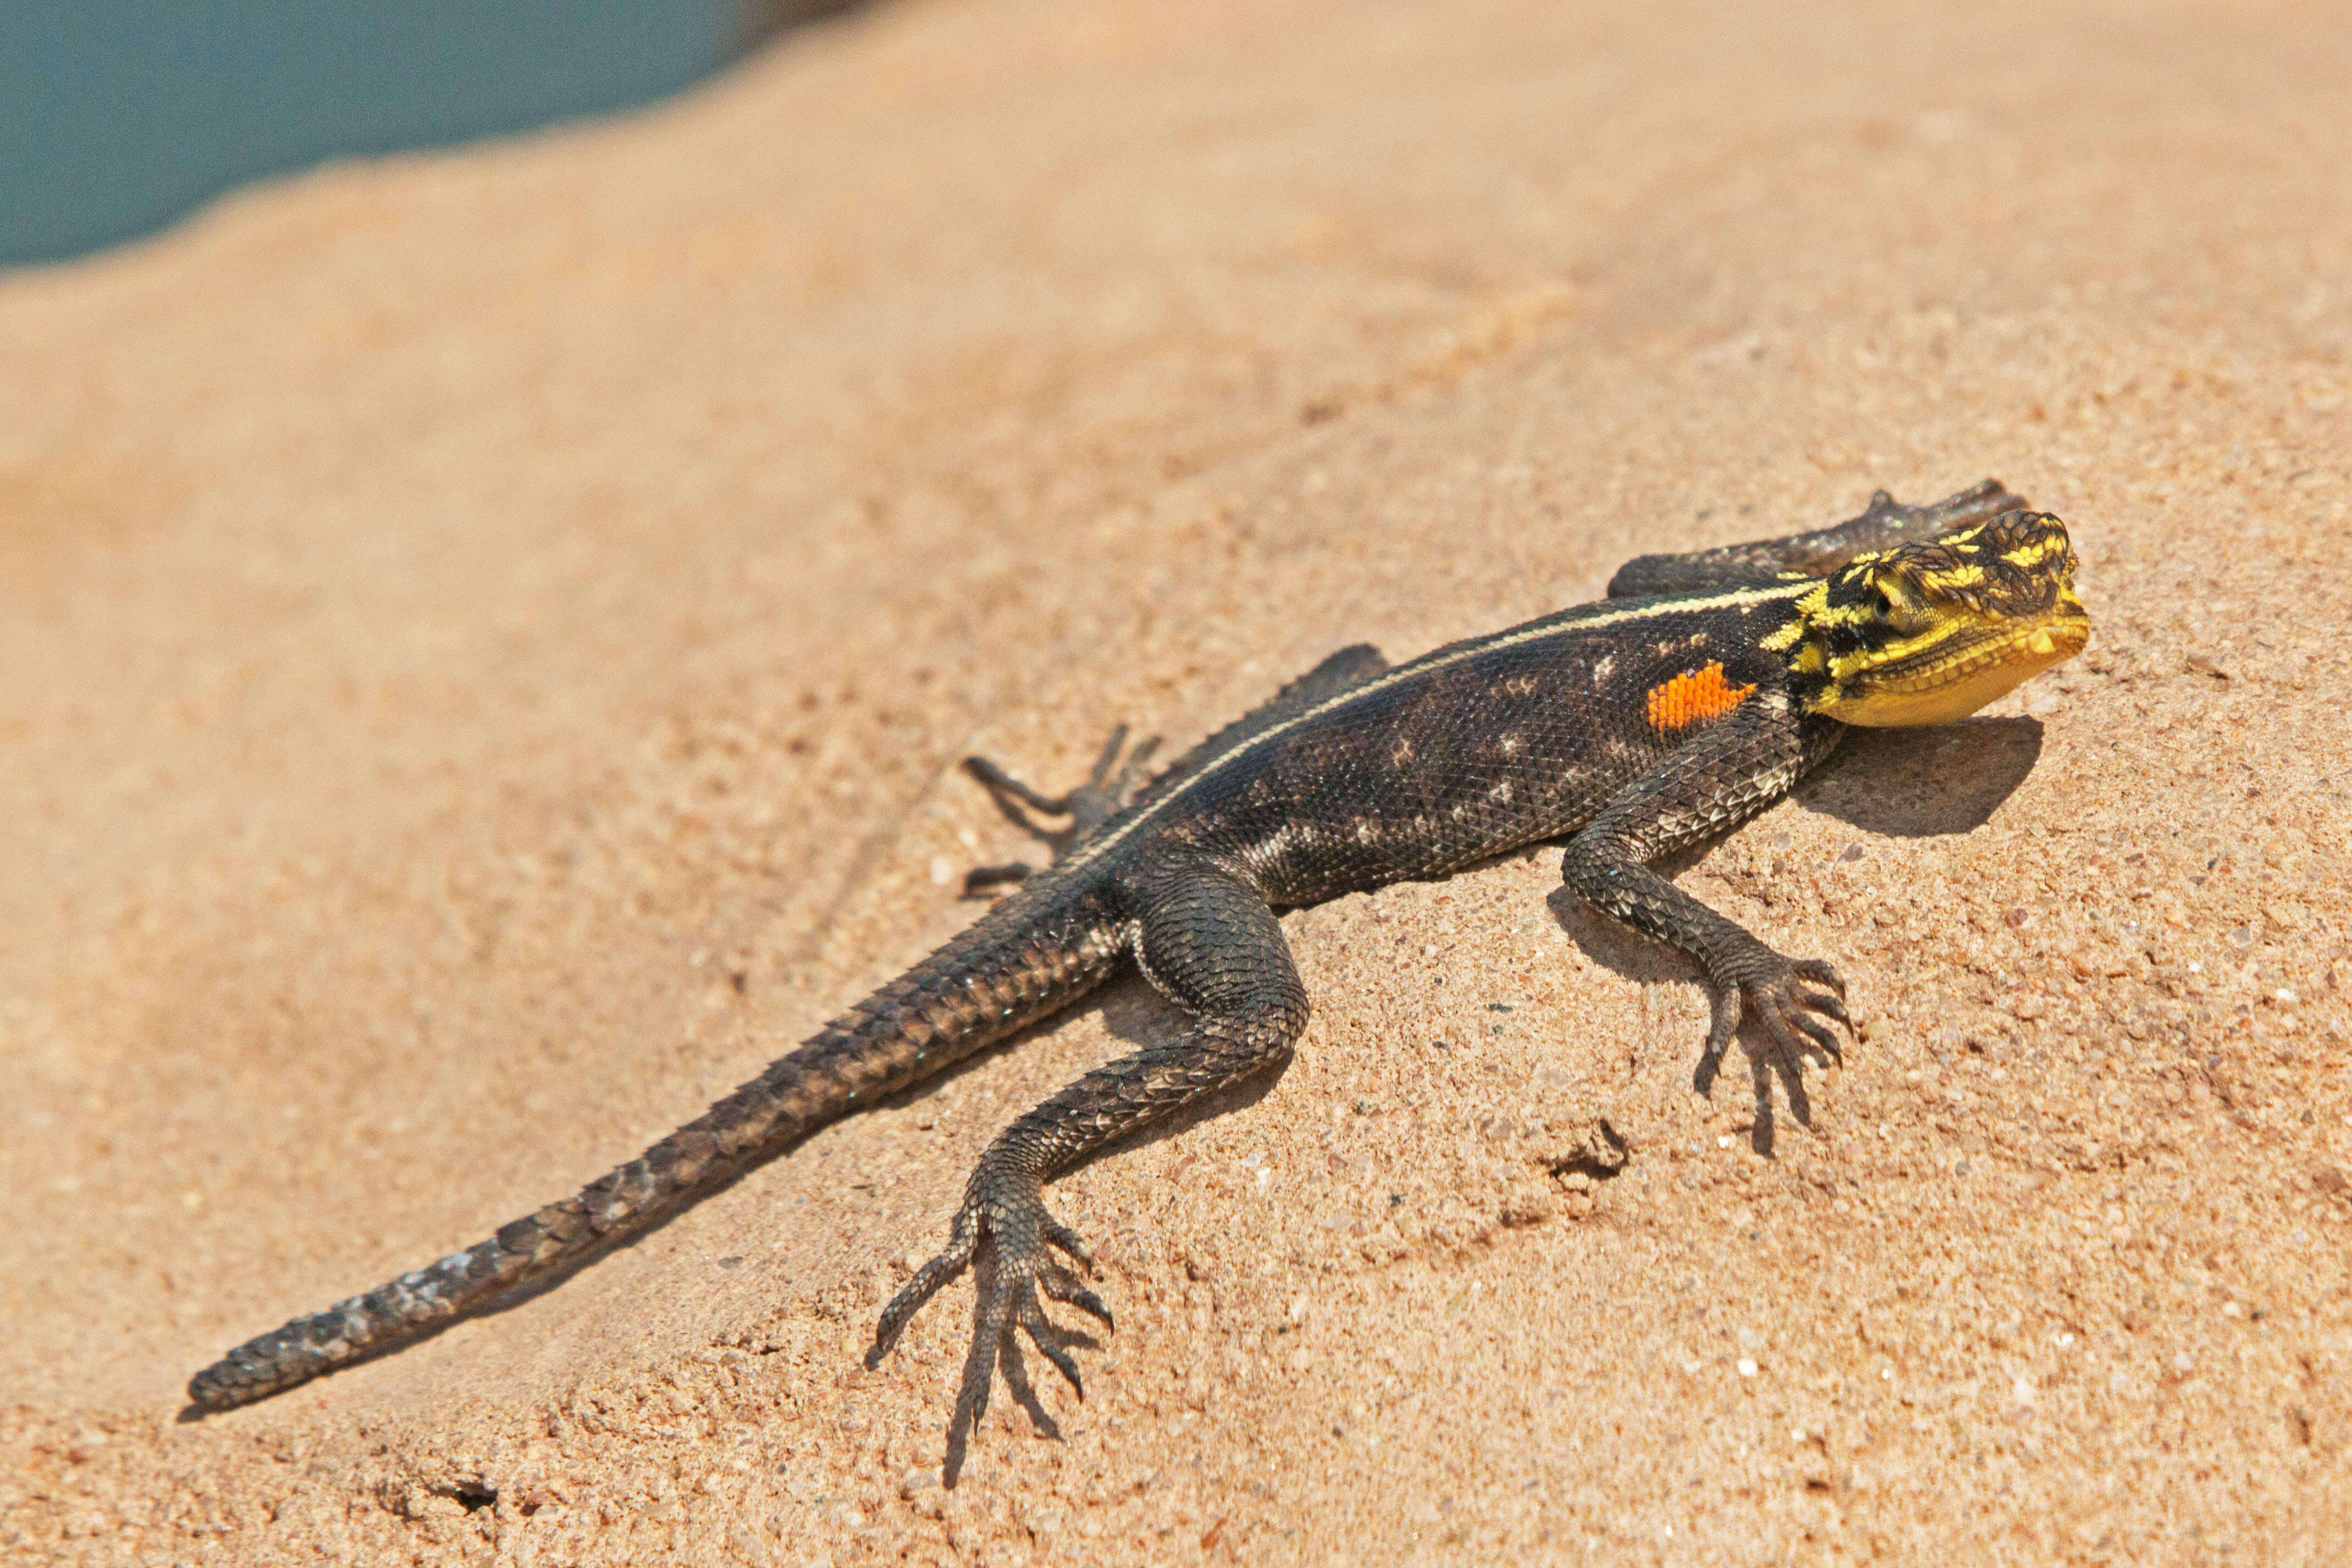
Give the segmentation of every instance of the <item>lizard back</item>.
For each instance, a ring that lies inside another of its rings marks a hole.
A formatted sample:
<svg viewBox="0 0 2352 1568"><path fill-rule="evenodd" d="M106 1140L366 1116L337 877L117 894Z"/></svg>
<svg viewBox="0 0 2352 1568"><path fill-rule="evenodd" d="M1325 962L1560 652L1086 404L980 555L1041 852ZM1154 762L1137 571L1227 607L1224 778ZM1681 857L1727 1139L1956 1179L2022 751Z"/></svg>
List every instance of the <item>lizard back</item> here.
<svg viewBox="0 0 2352 1568"><path fill-rule="evenodd" d="M1245 864L1269 900L1292 907L1390 883L1440 876L1512 847L1571 833L1662 757L1748 701L1787 701L1785 661L1759 650L1763 640L1790 623L1809 584L1795 583L1587 605L1444 648L1363 681L1281 722L1240 736L1223 754L1201 760L1186 778L1108 823L1067 864L1146 857L1174 842ZM1811 761L1826 752L1840 726L1812 720Z"/></svg>

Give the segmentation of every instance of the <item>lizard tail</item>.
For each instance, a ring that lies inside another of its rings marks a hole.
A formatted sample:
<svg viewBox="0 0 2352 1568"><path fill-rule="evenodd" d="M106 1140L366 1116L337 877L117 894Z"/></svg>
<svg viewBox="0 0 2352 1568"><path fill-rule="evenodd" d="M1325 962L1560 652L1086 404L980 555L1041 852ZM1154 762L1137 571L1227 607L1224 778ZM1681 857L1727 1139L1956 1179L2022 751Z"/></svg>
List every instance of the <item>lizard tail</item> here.
<svg viewBox="0 0 2352 1568"><path fill-rule="evenodd" d="M263 1399L359 1359L379 1353L613 1240L640 1231L696 1195L830 1122L884 1098L1076 1000L1104 979L1126 948L1124 929L1086 896L1057 898L1050 877L1003 900L973 926L689 1122L575 1194L502 1226L490 1238L242 1344L190 1380L187 1396L199 1410L221 1410Z"/></svg>

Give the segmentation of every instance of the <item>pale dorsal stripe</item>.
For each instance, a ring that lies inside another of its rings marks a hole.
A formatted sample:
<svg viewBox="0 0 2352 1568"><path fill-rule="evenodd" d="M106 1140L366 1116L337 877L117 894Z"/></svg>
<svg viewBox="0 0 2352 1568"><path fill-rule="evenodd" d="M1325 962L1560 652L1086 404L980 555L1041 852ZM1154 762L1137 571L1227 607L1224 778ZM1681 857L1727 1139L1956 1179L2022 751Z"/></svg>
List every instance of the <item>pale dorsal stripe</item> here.
<svg viewBox="0 0 2352 1568"><path fill-rule="evenodd" d="M1685 595L1632 604L1619 610L1592 606L1598 613L1581 616L1573 610L1423 657L1337 695L1299 714L1240 741L1129 820L1086 846L1055 869L1066 872L1090 862L1151 822L1236 761L1324 715L1439 668L1444 668L1494 650L1675 615L1792 602L1821 587L1820 579L1810 578L1710 595Z"/></svg>

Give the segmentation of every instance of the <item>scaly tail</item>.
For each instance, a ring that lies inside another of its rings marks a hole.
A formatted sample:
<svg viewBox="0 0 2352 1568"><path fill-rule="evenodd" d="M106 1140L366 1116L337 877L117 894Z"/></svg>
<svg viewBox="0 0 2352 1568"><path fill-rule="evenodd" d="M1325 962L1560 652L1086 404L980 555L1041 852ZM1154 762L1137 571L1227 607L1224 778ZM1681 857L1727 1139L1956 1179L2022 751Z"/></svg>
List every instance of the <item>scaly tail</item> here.
<svg viewBox="0 0 2352 1568"><path fill-rule="evenodd" d="M268 1397L362 1357L380 1352L619 1237L640 1231L698 1194L835 1120L886 1097L1076 1000L1104 979L1127 947L1128 931L1090 894L1048 876L995 908L964 932L693 1121L566 1200L502 1226L491 1238L241 1345L190 1380L188 1396L202 1410L226 1409Z"/></svg>

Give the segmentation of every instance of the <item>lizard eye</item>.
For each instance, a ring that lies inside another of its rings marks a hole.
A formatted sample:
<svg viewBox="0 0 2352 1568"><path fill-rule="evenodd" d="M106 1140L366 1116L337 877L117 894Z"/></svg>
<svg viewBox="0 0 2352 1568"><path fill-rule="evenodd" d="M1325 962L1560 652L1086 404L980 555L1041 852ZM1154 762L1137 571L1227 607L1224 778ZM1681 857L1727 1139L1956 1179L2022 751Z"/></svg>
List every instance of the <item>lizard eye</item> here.
<svg viewBox="0 0 2352 1568"><path fill-rule="evenodd" d="M1894 608L1891 599L1883 588L1874 586L1871 596L1871 603L1874 613L1882 619L1891 617Z"/></svg>

